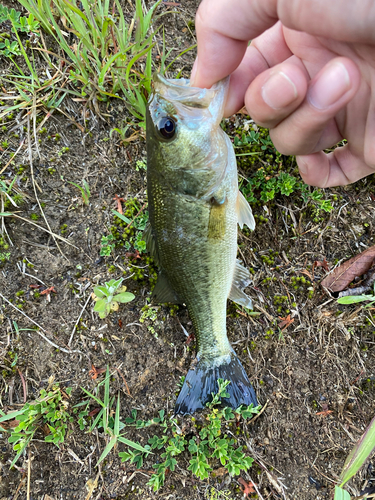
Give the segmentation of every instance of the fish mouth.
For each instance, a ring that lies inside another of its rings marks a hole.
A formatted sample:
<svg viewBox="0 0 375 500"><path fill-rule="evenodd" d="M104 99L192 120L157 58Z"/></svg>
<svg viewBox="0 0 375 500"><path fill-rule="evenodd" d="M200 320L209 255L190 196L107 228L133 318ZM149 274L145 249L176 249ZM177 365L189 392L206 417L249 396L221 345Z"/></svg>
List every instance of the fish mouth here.
<svg viewBox="0 0 375 500"><path fill-rule="evenodd" d="M229 85L229 77L215 84L209 89L204 89L197 87L190 86L190 79L178 79L170 80L158 73L154 73L153 78L155 92L167 100L174 102L178 102L188 107L205 109L210 107L210 106L217 96L221 93L227 94L227 89Z"/></svg>

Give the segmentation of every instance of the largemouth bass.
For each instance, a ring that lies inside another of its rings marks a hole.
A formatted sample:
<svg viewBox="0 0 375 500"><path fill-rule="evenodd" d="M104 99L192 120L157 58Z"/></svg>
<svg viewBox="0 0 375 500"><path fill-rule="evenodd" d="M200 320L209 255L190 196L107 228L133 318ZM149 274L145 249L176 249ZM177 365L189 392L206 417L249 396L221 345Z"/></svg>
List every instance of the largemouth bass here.
<svg viewBox="0 0 375 500"><path fill-rule="evenodd" d="M197 357L187 375L175 406L175 413L190 414L204 407L216 391L218 378L231 381L226 391L231 395L223 403L235 408L241 405L257 404L256 396L245 371L229 342L226 331L226 310L228 298L247 307L251 307L251 300L242 290L250 283L250 273L236 260L237 248L237 224L254 229L255 224L250 207L238 188L236 160L232 144L220 126L227 93L229 80L220 82L210 89L191 88L188 80L168 80L158 74L154 76L154 92L149 101L146 120L147 150L147 185L150 225L146 235L147 247L161 270L152 297L155 302L186 304L195 329L198 349Z"/></svg>

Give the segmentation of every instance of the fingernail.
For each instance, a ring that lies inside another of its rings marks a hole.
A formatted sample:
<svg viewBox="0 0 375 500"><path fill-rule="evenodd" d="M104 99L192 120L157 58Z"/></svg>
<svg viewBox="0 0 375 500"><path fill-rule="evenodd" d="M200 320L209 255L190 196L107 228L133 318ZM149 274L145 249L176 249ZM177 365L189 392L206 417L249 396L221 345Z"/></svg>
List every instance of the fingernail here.
<svg viewBox="0 0 375 500"><path fill-rule="evenodd" d="M298 97L297 88L291 79L283 72L278 72L271 75L269 79L265 83L262 88L262 97L268 106L274 109L282 109L289 105Z"/></svg>
<svg viewBox="0 0 375 500"><path fill-rule="evenodd" d="M304 160L304 156L300 155L295 157L298 165L299 171L301 175L302 176L306 174L308 170L308 166L306 161Z"/></svg>
<svg viewBox="0 0 375 500"><path fill-rule="evenodd" d="M336 62L327 67L308 91L307 98L313 106L319 109L325 109L337 102L351 87L350 77L345 67L342 63Z"/></svg>
<svg viewBox="0 0 375 500"><path fill-rule="evenodd" d="M198 56L197 56L193 65L193 67L191 73L190 82L190 86L194 86L194 80L197 72L198 62Z"/></svg>

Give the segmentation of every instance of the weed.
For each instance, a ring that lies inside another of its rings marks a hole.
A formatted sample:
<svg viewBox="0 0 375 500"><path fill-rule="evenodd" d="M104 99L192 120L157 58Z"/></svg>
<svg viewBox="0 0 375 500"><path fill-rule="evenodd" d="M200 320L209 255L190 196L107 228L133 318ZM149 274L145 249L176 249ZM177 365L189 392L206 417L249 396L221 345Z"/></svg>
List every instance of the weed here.
<svg viewBox="0 0 375 500"><path fill-rule="evenodd" d="M118 228L125 228L122 237L125 241L124 242L125 249L128 251L133 248L141 253L146 251L146 243L144 240L143 232L147 225L149 217L148 211L143 211L138 202L134 199L131 199L125 202L125 210L124 214L121 214L115 210L111 212L116 216L114 220ZM119 237L120 233L115 226L111 233Z"/></svg>
<svg viewBox="0 0 375 500"><path fill-rule="evenodd" d="M350 453L347 458L340 476L339 485L335 487L335 491L334 500L350 500L350 494L344 490L343 487L359 470L373 453L375 449L375 417L374 417L367 428Z"/></svg>
<svg viewBox="0 0 375 500"><path fill-rule="evenodd" d="M119 303L127 303L135 298L134 294L125 291L127 287L120 287L123 280L123 278L116 280L113 279L103 285L105 286L98 286L94 288L94 299L96 302L94 309L94 311L98 313L100 318L104 319L112 311L116 311L119 307Z"/></svg>
<svg viewBox="0 0 375 500"><path fill-rule="evenodd" d="M9 443L13 443L13 448L17 453L10 466L12 468L33 438L37 430L47 426L49 432L44 441L51 442L58 446L63 443L68 430L68 424L73 420L68 411L69 404L67 400L71 390L65 388L65 394L60 388L58 384L53 384L53 379L50 384L51 388L46 390L42 389L39 396L34 402L25 404L21 410L8 413L0 418L0 427L2 422L14 419L18 420L18 425L10 431Z"/></svg>
<svg viewBox="0 0 375 500"><path fill-rule="evenodd" d="M368 308L369 308L374 306L375 302L375 283L374 285L373 294L369 295L364 294L360 295L345 296L337 299L337 303L346 305L358 303L363 302L370 302L363 307Z"/></svg>
<svg viewBox="0 0 375 500"><path fill-rule="evenodd" d="M156 491L164 485L167 470L174 471L177 464L176 457L184 452L189 452L190 457L188 469L196 476L201 479L206 479L213 469L212 462L219 461L231 475L239 475L241 470L247 470L251 467L253 459L247 456L242 446L236 446L238 441L222 431L222 423L234 422L236 413L246 419L259 412L260 407L255 408L251 405L247 407L240 407L235 412L230 408L226 407L219 409L215 407L221 403L221 398L229 397L225 390L229 382L218 379L218 394L212 394L212 401L206 405L210 411L206 417L207 424L202 426L199 430L194 432L191 438L180 429L177 419L172 417L167 420L163 412L159 412L159 418L146 422L136 419L137 413L134 409L131 417L125 420L128 425L135 425L137 429L157 423L163 430L162 436L155 435L148 440L151 450L164 450L161 454L161 462L153 465L155 471L148 484ZM137 464L143 464L144 455L129 450L118 454L122 460ZM196 428L195 419L191 418L192 423Z"/></svg>
<svg viewBox="0 0 375 500"><path fill-rule="evenodd" d="M156 322L157 318L157 314L161 307L157 306L153 306L147 303L144 305L141 310L142 313L139 319L140 323L142 323L146 322L147 324L147 328L157 339L158 335L155 329L154 324ZM147 299L147 302L150 300L151 299Z"/></svg>
<svg viewBox="0 0 375 500"><path fill-rule="evenodd" d="M110 256L111 252L115 248L114 237L111 233L107 236L102 235L101 242L100 256Z"/></svg>
<svg viewBox="0 0 375 500"><path fill-rule="evenodd" d="M83 201L88 207L89 203L89 200L91 195L88 183L84 180L82 182L83 186L81 186L73 182L69 181L66 181L69 183L73 185L79 189L80 190Z"/></svg>
<svg viewBox="0 0 375 500"><path fill-rule="evenodd" d="M39 29L39 23L35 19L33 14L31 14L27 17L21 16L21 12L17 11L13 8L9 9L5 6L0 4L0 24L10 20L13 26L12 31L17 30L21 32L32 33L37 34Z"/></svg>
<svg viewBox="0 0 375 500"><path fill-rule="evenodd" d="M104 381L97 385L96 392L98 393L101 386L104 385L104 396L102 401L98 396L91 393L82 387L81 388L88 396L99 404L101 408L94 421L89 428L89 432L93 431L95 427L103 429L104 434L109 436L109 441L98 460L97 465L102 462L112 449L116 447L119 442L123 443L132 448L136 449L138 453L150 454L151 450L149 446L143 447L139 444L125 438L121 431L125 426L120 420L120 397L118 393L115 416L116 417L112 418L112 407L115 401L115 397L110 398L110 377L109 368L107 365L106 372ZM79 413L79 423L82 430L84 429L87 423L85 419L88 415L88 408L90 400L79 403L74 408L77 413L79 407L83 406L86 408Z"/></svg>
<svg viewBox="0 0 375 500"><path fill-rule="evenodd" d="M242 192L250 203L257 203L259 199L261 202L266 203L273 200L279 194L289 196L296 191L300 191L302 200L306 203L310 200L315 204L317 211L322 210L329 213L333 208L330 200L324 200L322 191L316 189L310 193L309 188L304 182L286 172L281 172L274 176L268 175L262 166L258 171L243 184L241 188Z"/></svg>

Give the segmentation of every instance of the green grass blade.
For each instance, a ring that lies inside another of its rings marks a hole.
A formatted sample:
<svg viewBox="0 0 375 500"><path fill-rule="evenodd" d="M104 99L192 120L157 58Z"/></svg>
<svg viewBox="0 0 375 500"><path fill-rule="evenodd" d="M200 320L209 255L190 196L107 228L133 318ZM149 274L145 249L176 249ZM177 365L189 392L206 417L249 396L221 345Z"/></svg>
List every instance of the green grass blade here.
<svg viewBox="0 0 375 500"><path fill-rule="evenodd" d="M98 82L99 87L103 87L103 85L104 79L108 70L116 60L117 59L123 55L121 52L117 52L119 53L115 54L110 58L102 69L99 75Z"/></svg>
<svg viewBox="0 0 375 500"><path fill-rule="evenodd" d="M105 406L105 404L99 399L91 393L82 387L80 388L89 396L93 399L101 406L104 408Z"/></svg>
<svg viewBox="0 0 375 500"><path fill-rule="evenodd" d="M133 448L137 450L146 453L151 454L153 453L143 447L138 443L131 441L127 439L122 436L119 436L117 440L127 445L128 446Z"/></svg>
<svg viewBox="0 0 375 500"><path fill-rule="evenodd" d="M120 432L120 394L118 394L118 398L117 402L115 418L114 427L114 436L117 437L119 436Z"/></svg>
<svg viewBox="0 0 375 500"><path fill-rule="evenodd" d="M90 427L90 432L92 432L99 423L100 421L103 417L105 409L103 407L98 414Z"/></svg>
<svg viewBox="0 0 375 500"><path fill-rule="evenodd" d="M337 299L337 303L342 304L347 304L345 305L352 304L367 301L374 301L375 297L374 295L360 295L358 296L349 296L341 297Z"/></svg>
<svg viewBox="0 0 375 500"><path fill-rule="evenodd" d="M335 487L334 500L350 500L351 497L350 496L348 492L337 486Z"/></svg>
<svg viewBox="0 0 375 500"><path fill-rule="evenodd" d="M117 211L113 209L112 212L115 215L125 222L125 223L130 224L132 221L122 214L121 214Z"/></svg>
<svg viewBox="0 0 375 500"><path fill-rule="evenodd" d="M342 486L352 477L353 477L375 450L375 417L374 417L365 431L354 447L353 449L347 458L340 476L340 486Z"/></svg>
<svg viewBox="0 0 375 500"><path fill-rule="evenodd" d="M23 411L25 410L17 410L19 411L14 411L9 413L5 415L0 418L0 423L5 421L10 420L17 417L19 415L25 412ZM2 215L1 213L0 216Z"/></svg>
<svg viewBox="0 0 375 500"><path fill-rule="evenodd" d="M113 436L108 443L102 453L96 465L97 466L103 461L113 448L116 444L117 440L117 436Z"/></svg>

